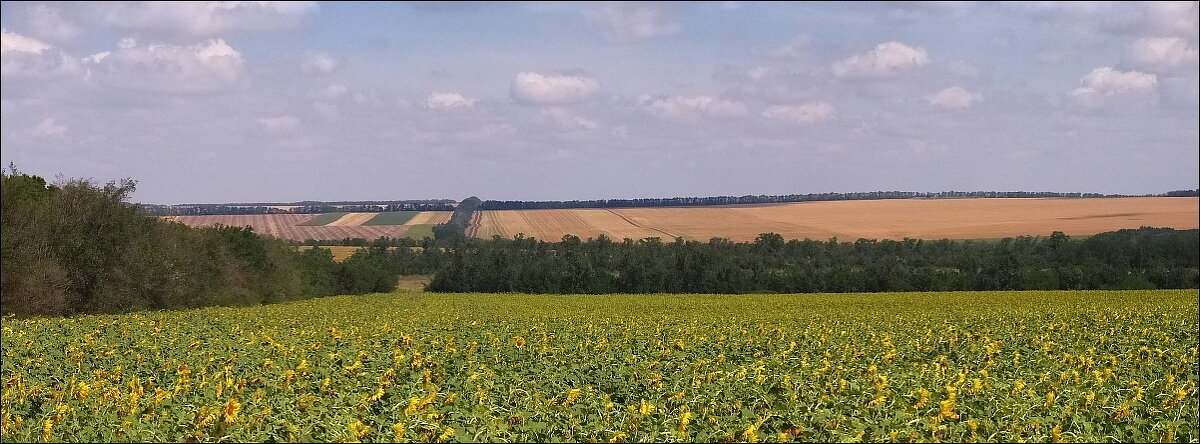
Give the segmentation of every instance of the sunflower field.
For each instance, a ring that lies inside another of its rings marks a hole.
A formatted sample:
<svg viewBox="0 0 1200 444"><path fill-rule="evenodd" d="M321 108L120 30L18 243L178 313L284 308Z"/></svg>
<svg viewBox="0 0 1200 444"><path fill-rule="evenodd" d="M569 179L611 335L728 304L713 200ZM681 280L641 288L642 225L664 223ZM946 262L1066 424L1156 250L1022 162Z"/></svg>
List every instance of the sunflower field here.
<svg viewBox="0 0 1200 444"><path fill-rule="evenodd" d="M910 442L1136 441L1198 442L1198 292L1158 291L996 292L764 295L555 295L406 293L335 297L264 306L56 318L3 319L0 420L3 442L325 441L356 442L769 442L815 441Z"/></svg>

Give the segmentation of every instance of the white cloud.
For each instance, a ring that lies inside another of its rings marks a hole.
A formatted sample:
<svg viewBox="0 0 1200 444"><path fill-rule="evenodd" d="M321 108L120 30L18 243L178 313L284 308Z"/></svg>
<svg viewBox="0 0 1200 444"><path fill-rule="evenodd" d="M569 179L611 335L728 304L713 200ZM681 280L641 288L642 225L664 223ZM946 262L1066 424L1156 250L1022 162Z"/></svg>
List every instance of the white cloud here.
<svg viewBox="0 0 1200 444"><path fill-rule="evenodd" d="M953 86L942 90L925 98L931 105L946 109L961 109L970 107L973 103L978 102L983 100L983 96L978 93L974 93L957 86Z"/></svg>
<svg viewBox="0 0 1200 444"><path fill-rule="evenodd" d="M577 103L588 99L600 90L600 83L592 78L576 75L547 75L531 72L522 72L515 77L511 87L511 94L513 98L523 103L541 105L563 105Z"/></svg>
<svg viewBox="0 0 1200 444"><path fill-rule="evenodd" d="M1128 56L1129 63L1138 68L1151 72L1162 73L1196 69L1198 65L1198 51L1196 46L1190 44L1184 39L1176 37L1160 37L1156 38L1142 38L1135 41L1131 46Z"/></svg>
<svg viewBox="0 0 1200 444"><path fill-rule="evenodd" d="M587 130L585 131L595 130L600 128L600 124L596 121L579 116L561 108L551 108L544 111L544 114L549 116L559 125L566 130L574 131Z"/></svg>
<svg viewBox="0 0 1200 444"><path fill-rule="evenodd" d="M786 105L776 105L769 107L760 114L765 118L796 123L809 124L832 119L837 115L831 103L820 101L814 102Z"/></svg>
<svg viewBox="0 0 1200 444"><path fill-rule="evenodd" d="M746 115L748 110L745 104L739 102L705 95L689 96L656 97L648 95L641 95L638 101L643 110L664 119L675 120L693 120L703 117L726 118L736 118Z"/></svg>
<svg viewBox="0 0 1200 444"><path fill-rule="evenodd" d="M232 31L267 31L291 28L301 23L305 17L318 11L317 2L229 1L202 2L103 2L89 5L93 10L88 13L110 25L124 29L161 35L196 37L214 37Z"/></svg>
<svg viewBox="0 0 1200 444"><path fill-rule="evenodd" d="M56 123L55 119L51 118L46 118L29 130L29 136L36 138L63 138L67 130L67 126Z"/></svg>
<svg viewBox="0 0 1200 444"><path fill-rule="evenodd" d="M299 119L292 115L282 115L278 116L256 119L265 131L272 133L281 133L290 132L298 128L301 123Z"/></svg>
<svg viewBox="0 0 1200 444"><path fill-rule="evenodd" d="M477 100L473 98L469 98L459 93L447 92L432 92L423 103L426 108L434 110L459 110L473 108Z"/></svg>
<svg viewBox="0 0 1200 444"><path fill-rule="evenodd" d="M127 38L120 43L119 48L109 53L100 53L89 57L88 69L92 76L103 84L125 89L164 93L207 93L229 90L239 85L244 77L244 62L240 53L221 39L213 39L190 46L181 46L158 44L140 44L135 39Z"/></svg>
<svg viewBox="0 0 1200 444"><path fill-rule="evenodd" d="M307 74L326 74L331 73L337 70L339 66L338 62L331 54L320 52L309 52L304 58L301 63L301 71Z"/></svg>
<svg viewBox="0 0 1200 444"><path fill-rule="evenodd" d="M0 74L24 78L40 78L51 77L66 73L72 73L78 70L79 63L54 46L34 38L11 32L6 29L0 29Z"/></svg>
<svg viewBox="0 0 1200 444"><path fill-rule="evenodd" d="M1123 72L1115 70L1110 67L1103 67L1095 69L1081 79L1080 86L1071 92L1070 96L1076 99L1079 103L1087 105L1096 105L1104 103L1108 99L1118 96L1133 97L1149 95L1155 91L1158 84L1157 75L1134 71Z"/></svg>
<svg viewBox="0 0 1200 444"><path fill-rule="evenodd" d="M10 32L6 29L0 28L0 53L18 52L33 53L42 53L53 46L36 39Z"/></svg>
<svg viewBox="0 0 1200 444"><path fill-rule="evenodd" d="M912 47L899 42L892 41L880 44L873 49L864 53L854 55L836 62L832 66L834 76L848 78L874 78L885 77L896 72L917 68L928 64L930 60L925 49L918 47Z"/></svg>
<svg viewBox="0 0 1200 444"><path fill-rule="evenodd" d="M592 22L602 27L606 36L611 40L622 42L645 40L660 36L674 34L680 31L680 25L669 17L668 5L646 2L603 2L594 5L588 15Z"/></svg>

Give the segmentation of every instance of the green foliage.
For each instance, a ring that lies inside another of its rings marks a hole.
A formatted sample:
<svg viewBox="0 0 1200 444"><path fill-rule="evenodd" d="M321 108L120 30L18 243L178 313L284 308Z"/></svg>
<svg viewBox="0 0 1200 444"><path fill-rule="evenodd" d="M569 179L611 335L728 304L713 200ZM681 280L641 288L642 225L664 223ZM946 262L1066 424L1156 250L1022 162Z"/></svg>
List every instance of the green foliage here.
<svg viewBox="0 0 1200 444"><path fill-rule="evenodd" d="M3 321L0 338L3 442L782 442L1193 442L1198 439L1198 305L1195 291L981 292L887 294L579 296L411 293L329 298L265 306Z"/></svg>
<svg viewBox="0 0 1200 444"><path fill-rule="evenodd" d="M906 239L902 241L860 239L855 242L788 240L775 233L763 233L754 242L738 243L718 238L705 242L652 238L614 242L603 236L585 241L566 235L557 243L519 236L515 239L463 240L448 249L429 290L451 292L595 293L777 293L996 290L1195 288L1200 285L1200 230L1175 230L1167 228L1143 228L1104 233L1078 240L1057 232L1047 237L1020 237L986 241L966 241Z"/></svg>
<svg viewBox="0 0 1200 444"><path fill-rule="evenodd" d="M436 225L432 228L433 235L435 239L444 243L455 243L467 239L466 230L470 224L474 214L482 205L482 201L474 195L465 199L456 206L448 223Z"/></svg>
<svg viewBox="0 0 1200 444"><path fill-rule="evenodd" d="M7 315L62 315L156 309L271 303L343 292L334 282L332 259L298 254L292 245L276 239L260 237L248 228L222 227L195 229L142 214L138 208L125 202L136 184L128 180L97 186L81 179L48 186L42 178L13 172L2 175L0 212L3 271L0 310Z"/></svg>
<svg viewBox="0 0 1200 444"><path fill-rule="evenodd" d="M399 211L397 212L388 212L380 213L363 224L368 226L379 225L403 225L420 212L413 211Z"/></svg>
<svg viewBox="0 0 1200 444"><path fill-rule="evenodd" d="M350 213L347 212L333 212L329 213L324 213L316 216L304 222L296 225L301 226L323 226L335 221Z"/></svg>

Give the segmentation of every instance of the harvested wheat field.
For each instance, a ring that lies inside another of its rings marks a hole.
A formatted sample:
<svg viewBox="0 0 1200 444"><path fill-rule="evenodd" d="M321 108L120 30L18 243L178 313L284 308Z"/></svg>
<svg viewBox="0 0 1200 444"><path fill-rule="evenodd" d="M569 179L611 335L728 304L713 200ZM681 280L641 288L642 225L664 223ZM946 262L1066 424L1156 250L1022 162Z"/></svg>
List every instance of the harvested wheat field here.
<svg viewBox="0 0 1200 444"><path fill-rule="evenodd" d="M195 227L210 226L220 224L231 226L249 226L259 233L271 235L279 238L300 241L311 239L318 240L338 240L348 238L361 238L372 240L380 237L403 238L413 226L422 225L422 234L429 229L424 225L444 223L448 221L452 212L446 211L432 211L430 212L418 212L402 224L388 225L365 225L375 218L390 213L346 213L327 223L314 225L301 225L329 215L335 216L340 213L328 213L324 215L300 214L230 215L194 216L172 216L167 218Z"/></svg>
<svg viewBox="0 0 1200 444"><path fill-rule="evenodd" d="M1042 199L911 199L813 202L764 205L707 207L537 210L505 210L483 211L471 233L487 239L494 235L512 237L518 234L548 240L557 240L568 234L589 238L603 234L613 239L654 237L702 240L719 237L748 242L764 232L774 232L789 238L826 239L836 237L842 240L919 238L926 239L977 239L1049 234L1056 230L1072 235L1087 235L1127 228L1146 226L1192 229L1200 226L1200 198L1140 197L1136 198Z"/></svg>
<svg viewBox="0 0 1200 444"><path fill-rule="evenodd" d="M273 214L269 215L226 215L204 216L175 216L170 219L195 227L201 227L221 224L231 226L251 226L256 232L284 239L300 241L311 239L318 240L337 240L347 238L364 238L370 240L385 236L394 238L403 237L411 225L355 226L302 226L296 225L312 219L314 215Z"/></svg>
<svg viewBox="0 0 1200 444"><path fill-rule="evenodd" d="M376 217L380 213L348 213L340 218L325 225L326 226L360 226Z"/></svg>
<svg viewBox="0 0 1200 444"><path fill-rule="evenodd" d="M421 225L430 224L435 225L448 223L452 215L453 211L424 211L414 215L410 220L406 221L406 225Z"/></svg>

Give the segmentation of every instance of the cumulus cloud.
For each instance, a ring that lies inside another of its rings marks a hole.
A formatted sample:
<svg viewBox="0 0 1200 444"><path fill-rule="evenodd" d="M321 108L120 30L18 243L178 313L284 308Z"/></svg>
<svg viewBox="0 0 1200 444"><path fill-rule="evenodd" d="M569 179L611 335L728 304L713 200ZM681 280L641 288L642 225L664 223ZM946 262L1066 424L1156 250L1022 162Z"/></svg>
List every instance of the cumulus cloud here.
<svg viewBox="0 0 1200 444"><path fill-rule="evenodd" d="M620 42L627 42L651 39L660 36L674 34L680 31L680 25L669 17L668 6L664 4L645 2L603 2L594 5L589 12L589 18L593 23L598 25L604 30L605 36L612 40Z"/></svg>
<svg viewBox="0 0 1200 444"><path fill-rule="evenodd" d="M51 48L52 46L42 41L15 33L11 33L6 29L0 28L0 53L6 54L10 52L41 53Z"/></svg>
<svg viewBox="0 0 1200 444"><path fill-rule="evenodd" d="M521 72L514 78L511 88L511 94L513 98L522 103L538 105L566 105L584 101L596 94L601 89L598 81L588 77L577 75L545 75L533 72Z"/></svg>
<svg viewBox="0 0 1200 444"><path fill-rule="evenodd" d="M95 54L87 59L89 72L97 81L113 87L150 92L190 94L226 91L240 85L244 75L244 62L240 53L221 39L211 39L191 46L182 46L159 44L143 44L130 37L122 41L117 50Z"/></svg>
<svg viewBox="0 0 1200 444"><path fill-rule="evenodd" d="M264 130L271 133L283 133L292 131L298 128L301 122L296 116L290 115L280 115L280 116L261 118L257 120Z"/></svg>
<svg viewBox="0 0 1200 444"><path fill-rule="evenodd" d="M1159 37L1157 38L1142 38L1137 40L1131 45L1128 55L1128 60L1133 66L1146 71L1158 73L1165 73L1196 69L1198 65L1198 51L1196 46L1190 44L1184 39L1176 37Z"/></svg>
<svg viewBox="0 0 1200 444"><path fill-rule="evenodd" d="M202 2L102 2L86 5L93 10L88 13L110 25L118 28L161 36L178 35L192 38L199 37L215 37L231 31L267 31L291 28L301 23L304 18L318 11L317 2L231 1L220 1Z"/></svg>
<svg viewBox="0 0 1200 444"><path fill-rule="evenodd" d="M6 76L12 76L20 78L44 78L77 71L78 62L65 54L57 48L43 41L8 31L7 29L0 29L0 73Z"/></svg>
<svg viewBox="0 0 1200 444"><path fill-rule="evenodd" d="M806 124L810 124L832 119L836 116L834 108L829 102L814 102L786 105L775 105L769 107L760 114L764 118L788 122Z"/></svg>
<svg viewBox="0 0 1200 444"><path fill-rule="evenodd" d="M423 103L425 108L433 110L459 110L473 108L477 101L476 99L467 97L459 93L447 92L432 92Z"/></svg>
<svg viewBox="0 0 1200 444"><path fill-rule="evenodd" d="M703 117L718 118L736 118L748 114L748 109L746 105L740 102L705 95L658 97L647 95L641 95L637 101L643 110L658 117L670 120L695 120Z"/></svg>
<svg viewBox="0 0 1200 444"><path fill-rule="evenodd" d="M600 128L600 124L596 121L579 116L561 108L551 108L544 111L544 114L546 114L562 128L569 131L588 131L595 130Z"/></svg>
<svg viewBox="0 0 1200 444"><path fill-rule="evenodd" d="M29 130L29 136L36 138L63 138L67 130L67 126L56 123L55 119L51 118L46 118Z"/></svg>
<svg viewBox="0 0 1200 444"><path fill-rule="evenodd" d="M831 66L835 76L846 78L876 78L885 77L897 72L918 68L927 65L930 61L927 52L924 48L909 46L903 43L893 41L877 45L874 49L860 54L856 54L836 62Z"/></svg>
<svg viewBox="0 0 1200 444"><path fill-rule="evenodd" d="M954 86L942 90L932 95L926 97L926 99L931 105L946 109L961 109L970 107L973 103L978 102L983 100L983 96L978 93L974 93L960 87Z"/></svg>
<svg viewBox="0 0 1200 444"><path fill-rule="evenodd" d="M337 70L339 66L338 62L331 54L320 52L311 52L306 54L300 65L301 71L307 74L326 74L331 73Z"/></svg>
<svg viewBox="0 0 1200 444"><path fill-rule="evenodd" d="M1156 91L1158 83L1157 75L1134 71L1126 72L1115 70L1110 67L1102 67L1094 69L1080 80L1080 86L1071 92L1070 96L1076 99L1079 103L1087 105L1097 105L1103 103L1108 99L1119 96L1126 97L1146 96Z"/></svg>

